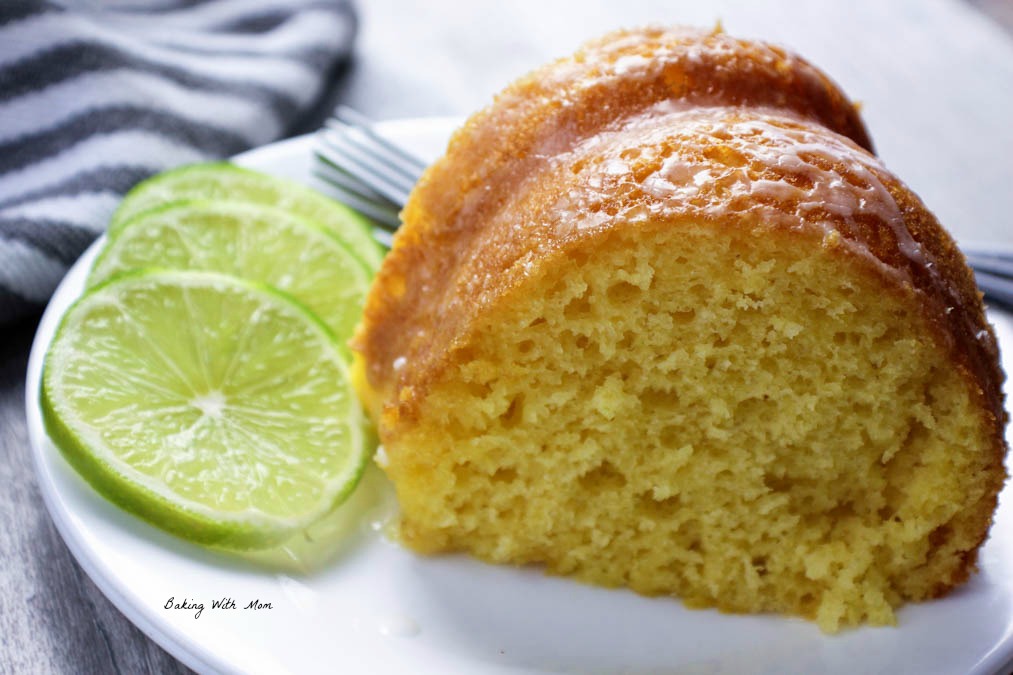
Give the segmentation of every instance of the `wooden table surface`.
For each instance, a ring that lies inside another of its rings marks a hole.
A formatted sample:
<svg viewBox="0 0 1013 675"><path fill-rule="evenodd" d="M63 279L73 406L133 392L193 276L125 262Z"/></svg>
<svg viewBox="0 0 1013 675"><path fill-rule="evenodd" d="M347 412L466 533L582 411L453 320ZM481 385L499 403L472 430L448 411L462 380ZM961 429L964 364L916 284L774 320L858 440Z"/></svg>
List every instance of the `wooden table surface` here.
<svg viewBox="0 0 1013 675"><path fill-rule="evenodd" d="M730 34L768 39L789 46L828 71L853 97L863 102L865 116L883 160L916 190L959 239L1013 244L1013 67L1013 4L1006 0L850 0L846 2L690 2L671 0L589 0L563 3L550 0L517 0L507 3L464 3L451 0L364 0L360 3L361 29L354 60L334 76L329 98L293 134L315 129L334 102L342 101L377 119L442 115L463 115L487 102L493 93L516 76L546 60L571 52L582 40L616 27L655 23L684 23L711 26L719 18ZM56 532L44 506L34 476L25 420L25 369L37 318L0 330L0 673L172 673L189 671L126 620L83 573ZM366 672L351 665L342 672Z"/></svg>

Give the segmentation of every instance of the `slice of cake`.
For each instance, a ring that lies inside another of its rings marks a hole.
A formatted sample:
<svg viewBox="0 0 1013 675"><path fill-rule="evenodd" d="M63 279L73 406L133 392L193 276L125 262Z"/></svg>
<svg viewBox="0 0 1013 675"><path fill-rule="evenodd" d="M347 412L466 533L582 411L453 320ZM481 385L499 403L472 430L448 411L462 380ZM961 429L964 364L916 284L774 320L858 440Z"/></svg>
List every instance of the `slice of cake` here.
<svg viewBox="0 0 1013 675"><path fill-rule="evenodd" d="M653 29L615 33L516 82L454 135L446 154L427 171L403 212L404 224L375 282L355 341L362 391L376 420L402 510L401 538L418 552L465 551L493 562L542 563L552 572L737 612L781 612L813 618L827 631L862 622L890 624L900 603L943 595L971 574L1004 481L1005 421L996 343L970 270L952 240L918 198L880 164L852 104L823 73L781 49L716 33Z"/></svg>

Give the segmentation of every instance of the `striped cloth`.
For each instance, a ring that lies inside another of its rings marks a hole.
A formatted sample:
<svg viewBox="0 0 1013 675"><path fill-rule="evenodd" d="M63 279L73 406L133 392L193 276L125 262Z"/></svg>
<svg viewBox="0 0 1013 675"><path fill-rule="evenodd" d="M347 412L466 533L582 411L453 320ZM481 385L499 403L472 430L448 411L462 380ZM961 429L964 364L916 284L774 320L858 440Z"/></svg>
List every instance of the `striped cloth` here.
<svg viewBox="0 0 1013 675"><path fill-rule="evenodd" d="M62 0L0 0L0 323L8 323L43 306L70 265L103 229L120 196L141 179L174 165L226 156L283 136L319 100L332 68L348 55L357 24L347 0Z"/></svg>

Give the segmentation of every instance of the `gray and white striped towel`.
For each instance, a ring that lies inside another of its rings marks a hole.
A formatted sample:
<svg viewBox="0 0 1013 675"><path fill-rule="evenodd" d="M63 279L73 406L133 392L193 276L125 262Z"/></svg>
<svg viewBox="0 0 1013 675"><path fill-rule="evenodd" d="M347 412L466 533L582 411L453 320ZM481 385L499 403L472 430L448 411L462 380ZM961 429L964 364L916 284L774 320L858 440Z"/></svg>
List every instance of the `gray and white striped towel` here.
<svg viewBox="0 0 1013 675"><path fill-rule="evenodd" d="M120 196L139 180L174 165L226 156L283 136L317 100L334 65L348 55L357 24L347 0L61 0L0 0L0 325L42 307L69 266L103 229Z"/></svg>

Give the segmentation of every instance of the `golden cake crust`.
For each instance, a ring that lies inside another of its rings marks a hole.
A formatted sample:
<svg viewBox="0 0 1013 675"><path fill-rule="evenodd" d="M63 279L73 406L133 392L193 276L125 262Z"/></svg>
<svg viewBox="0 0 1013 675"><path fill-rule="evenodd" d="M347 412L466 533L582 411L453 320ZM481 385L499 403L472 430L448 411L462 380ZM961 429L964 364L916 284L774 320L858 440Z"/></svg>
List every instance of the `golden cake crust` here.
<svg viewBox="0 0 1013 675"><path fill-rule="evenodd" d="M1001 432L1005 422L996 343L972 275L956 245L921 201L877 160L856 109L830 79L802 59L776 47L696 30L652 28L611 34L519 80L454 134L445 156L426 171L403 212L404 223L372 289L353 346L365 361L368 386L382 411L381 437L414 420L429 384L455 361L455 352L503 294L557 256L576 252L584 241L644 221L676 228L680 222L734 222L759 238L776 231L817 231L824 247L850 257L881 278L884 289L910 294L921 308L941 344L972 383L995 431L996 463L1000 466L1006 449Z"/></svg>

